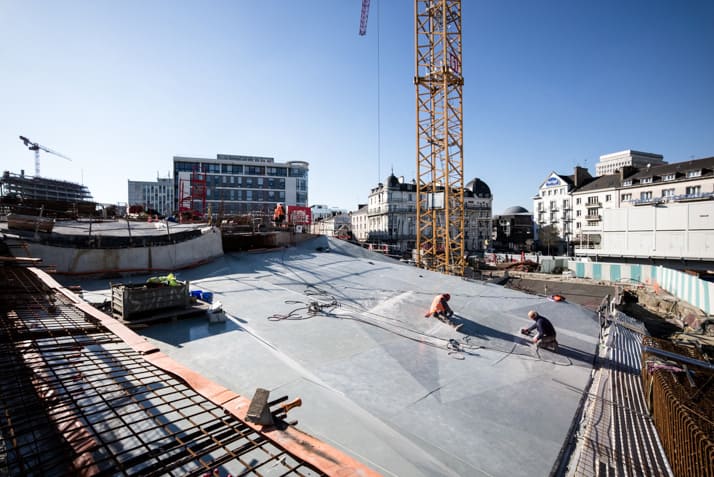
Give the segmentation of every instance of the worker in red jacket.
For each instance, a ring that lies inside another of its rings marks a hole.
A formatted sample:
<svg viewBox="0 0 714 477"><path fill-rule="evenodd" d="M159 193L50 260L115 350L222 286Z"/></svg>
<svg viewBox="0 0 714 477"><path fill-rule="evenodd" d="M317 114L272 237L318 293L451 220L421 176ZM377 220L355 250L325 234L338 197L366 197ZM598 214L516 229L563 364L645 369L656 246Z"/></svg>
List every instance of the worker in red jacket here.
<svg viewBox="0 0 714 477"><path fill-rule="evenodd" d="M276 207L275 207L273 219L275 223L276 227L280 227L285 217L285 214L282 203L277 203Z"/></svg>
<svg viewBox="0 0 714 477"><path fill-rule="evenodd" d="M424 317L451 318L454 314L448 303L450 299L450 294L446 293L438 295L433 299L430 310Z"/></svg>

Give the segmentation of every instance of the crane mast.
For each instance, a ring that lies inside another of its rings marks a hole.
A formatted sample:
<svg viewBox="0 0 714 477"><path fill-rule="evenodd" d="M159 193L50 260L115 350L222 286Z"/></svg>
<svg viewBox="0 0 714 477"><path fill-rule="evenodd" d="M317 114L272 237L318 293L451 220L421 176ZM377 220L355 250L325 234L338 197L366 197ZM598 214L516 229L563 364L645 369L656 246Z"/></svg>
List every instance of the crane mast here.
<svg viewBox="0 0 714 477"><path fill-rule="evenodd" d="M417 190L416 215L416 258L417 266L454 275L463 275L465 265L463 148L462 59L461 0L415 0L415 38L416 134L417 138L416 151Z"/></svg>

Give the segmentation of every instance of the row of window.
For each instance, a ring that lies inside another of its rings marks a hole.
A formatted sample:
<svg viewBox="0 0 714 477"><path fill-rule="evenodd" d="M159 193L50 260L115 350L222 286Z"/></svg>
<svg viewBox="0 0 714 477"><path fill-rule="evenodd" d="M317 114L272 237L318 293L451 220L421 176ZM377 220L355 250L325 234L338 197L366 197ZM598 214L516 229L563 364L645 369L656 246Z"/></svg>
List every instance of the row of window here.
<svg viewBox="0 0 714 477"><path fill-rule="evenodd" d="M702 176L702 169L698 170L686 171L686 178L696 178ZM676 179L676 173L669 173L661 176L661 181L672 181ZM656 176L651 177L643 177L638 181L642 184L649 184L654 182ZM633 179L628 179L623 181L623 186L629 186L633 185L634 181Z"/></svg>
<svg viewBox="0 0 714 477"><path fill-rule="evenodd" d="M212 174L237 174L259 176L282 177L307 177L309 171L305 168L291 167L278 167L258 165L226 164L197 162L176 162L174 166L177 172L188 172Z"/></svg>
<svg viewBox="0 0 714 477"><path fill-rule="evenodd" d="M206 197L216 200L247 201L270 202L285 202L285 192L283 191L242 189L206 189Z"/></svg>
<svg viewBox="0 0 714 477"><path fill-rule="evenodd" d="M206 185L209 187L225 187L244 188L267 189L285 189L286 180L284 179L258 177L215 175L217 176L206 176Z"/></svg>
<svg viewBox="0 0 714 477"><path fill-rule="evenodd" d="M689 186L685 188L685 195L692 195L696 196L701 194L701 185L694 186ZM661 198L674 197L675 195L675 188L670 188L668 189L663 189L661 192ZM653 191L641 191L640 194L639 200L651 200L653 197ZM621 200L624 202L633 200L633 196L632 193L623 193L621 196Z"/></svg>

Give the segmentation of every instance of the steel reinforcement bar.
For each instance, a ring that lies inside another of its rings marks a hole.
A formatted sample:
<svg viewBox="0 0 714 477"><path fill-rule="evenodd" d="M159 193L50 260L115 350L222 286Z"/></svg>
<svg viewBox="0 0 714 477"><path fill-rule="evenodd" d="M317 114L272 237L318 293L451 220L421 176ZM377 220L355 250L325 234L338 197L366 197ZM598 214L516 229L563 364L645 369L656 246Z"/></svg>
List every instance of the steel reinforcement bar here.
<svg viewBox="0 0 714 477"><path fill-rule="evenodd" d="M714 372L709 366L696 366L696 360L702 361L702 357L696 348L678 345L650 337L644 337L642 379L646 401L673 471L679 477L714 477ZM667 353L657 353L658 349Z"/></svg>

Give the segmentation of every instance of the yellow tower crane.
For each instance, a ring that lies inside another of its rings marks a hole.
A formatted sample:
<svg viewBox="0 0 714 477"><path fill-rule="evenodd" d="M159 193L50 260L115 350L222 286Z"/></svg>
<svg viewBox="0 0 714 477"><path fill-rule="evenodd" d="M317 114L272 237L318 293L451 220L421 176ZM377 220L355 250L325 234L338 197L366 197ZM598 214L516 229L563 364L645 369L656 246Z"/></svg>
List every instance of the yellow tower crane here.
<svg viewBox="0 0 714 477"><path fill-rule="evenodd" d="M416 258L417 266L454 275L463 275L465 265L463 147L463 101L461 6L461 0L415 0L415 47L416 125L417 147Z"/></svg>
<svg viewBox="0 0 714 477"><path fill-rule="evenodd" d="M417 160L416 243L416 266L455 275L463 275L465 266L465 217L463 155L463 101L461 0L415 0L415 63ZM365 36L370 0L362 0L359 34Z"/></svg>

